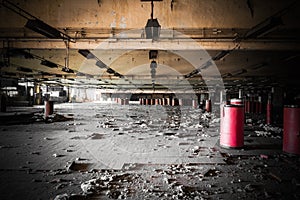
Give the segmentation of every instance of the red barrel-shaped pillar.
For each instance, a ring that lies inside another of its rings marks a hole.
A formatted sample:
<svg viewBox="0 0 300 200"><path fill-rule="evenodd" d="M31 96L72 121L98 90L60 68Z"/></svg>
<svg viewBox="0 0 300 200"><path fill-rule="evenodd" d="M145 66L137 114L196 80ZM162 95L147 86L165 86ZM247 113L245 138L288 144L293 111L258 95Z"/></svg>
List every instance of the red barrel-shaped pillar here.
<svg viewBox="0 0 300 200"><path fill-rule="evenodd" d="M205 101L205 109L207 112L211 112L212 109L211 100L209 99Z"/></svg>
<svg viewBox="0 0 300 200"><path fill-rule="evenodd" d="M230 104L235 105L243 105L243 100L241 99L230 99Z"/></svg>
<svg viewBox="0 0 300 200"><path fill-rule="evenodd" d="M245 102L245 113L250 113L250 109L251 105L249 100L248 98Z"/></svg>
<svg viewBox="0 0 300 200"><path fill-rule="evenodd" d="M243 147L244 143L244 107L241 105L224 105L221 109L221 114L220 141L220 145L221 147L230 148L238 148Z"/></svg>
<svg viewBox="0 0 300 200"><path fill-rule="evenodd" d="M45 108L44 117L47 118L48 116L53 114L54 108L54 102L52 101L45 101Z"/></svg>
<svg viewBox="0 0 300 200"><path fill-rule="evenodd" d="M285 106L284 109L284 119L283 142L283 151L288 153L300 155L300 108L297 106Z"/></svg>

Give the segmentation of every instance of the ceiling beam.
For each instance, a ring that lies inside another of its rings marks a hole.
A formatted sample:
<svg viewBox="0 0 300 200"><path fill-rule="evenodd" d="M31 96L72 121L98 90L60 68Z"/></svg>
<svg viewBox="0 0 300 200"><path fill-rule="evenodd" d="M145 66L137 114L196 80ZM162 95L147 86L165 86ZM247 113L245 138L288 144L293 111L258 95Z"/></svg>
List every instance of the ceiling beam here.
<svg viewBox="0 0 300 200"><path fill-rule="evenodd" d="M70 44L70 49L92 49L107 50L107 49L114 50L112 49L119 50L154 49L171 50L198 50L202 49L209 50L218 50L231 49L236 46L236 42L231 41L217 40L180 40L176 39L174 40L168 39L157 42L147 39L132 40L128 39L117 40L113 39L103 40L86 40L82 39ZM300 50L299 41L285 41L271 40L267 41L263 40L254 40L250 41L244 41L240 42L240 49L245 50L277 50L281 51L288 50ZM59 40L25 40L19 39L17 40L9 40L10 47L13 48L36 49L65 49L65 44ZM3 43L1 43L0 48L4 48Z"/></svg>

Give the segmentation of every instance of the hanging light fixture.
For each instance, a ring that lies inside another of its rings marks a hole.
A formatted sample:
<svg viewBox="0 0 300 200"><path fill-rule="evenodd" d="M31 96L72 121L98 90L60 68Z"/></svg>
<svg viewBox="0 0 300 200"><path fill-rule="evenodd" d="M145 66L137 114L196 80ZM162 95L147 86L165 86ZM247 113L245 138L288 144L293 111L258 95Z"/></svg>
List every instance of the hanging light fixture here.
<svg viewBox="0 0 300 200"><path fill-rule="evenodd" d="M160 31L161 27L157 19L155 18L154 20L153 15L153 9L154 5L153 2L154 0L151 0L151 16L150 20L149 18L145 27L146 38L149 39L157 40L158 39L160 35ZM140 0L143 1L150 1L148 0ZM162 1L160 0L156 0L157 1Z"/></svg>

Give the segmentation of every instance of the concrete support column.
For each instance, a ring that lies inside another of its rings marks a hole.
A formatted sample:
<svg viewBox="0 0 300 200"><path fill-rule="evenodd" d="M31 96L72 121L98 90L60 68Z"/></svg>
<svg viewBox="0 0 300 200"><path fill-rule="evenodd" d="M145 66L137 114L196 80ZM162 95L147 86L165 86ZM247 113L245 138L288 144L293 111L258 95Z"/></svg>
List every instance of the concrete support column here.
<svg viewBox="0 0 300 200"><path fill-rule="evenodd" d="M179 99L179 106L185 106L184 101L184 99Z"/></svg>
<svg viewBox="0 0 300 200"><path fill-rule="evenodd" d="M220 92L220 106L223 102L223 97L224 95L222 89Z"/></svg>
<svg viewBox="0 0 300 200"><path fill-rule="evenodd" d="M162 105L165 105L163 106L167 105L167 100L168 99L164 98L162 100Z"/></svg>
<svg viewBox="0 0 300 200"><path fill-rule="evenodd" d="M126 98L124 100L124 105L129 105L129 100L130 99Z"/></svg>
<svg viewBox="0 0 300 200"><path fill-rule="evenodd" d="M47 118L48 116L53 114L54 110L54 102L52 101L46 100L45 102L44 100L45 107L44 114L44 118Z"/></svg>
<svg viewBox="0 0 300 200"><path fill-rule="evenodd" d="M283 112L284 106L283 99L284 95L283 88L279 87L276 87L272 89L272 123L281 124L282 124L283 120Z"/></svg>
<svg viewBox="0 0 300 200"><path fill-rule="evenodd" d="M7 108L7 100L6 95L2 94L0 94L0 112L6 112Z"/></svg>
<svg viewBox="0 0 300 200"><path fill-rule="evenodd" d="M298 106L294 105L286 105L284 108L284 114L283 118L284 123L283 142L283 151L288 153L300 155L300 109Z"/></svg>
<svg viewBox="0 0 300 200"><path fill-rule="evenodd" d="M205 109L207 112L211 112L212 108L211 101L212 100L208 99L205 101Z"/></svg>
<svg viewBox="0 0 300 200"><path fill-rule="evenodd" d="M241 99L243 98L242 89L239 89L239 93L238 98Z"/></svg>
<svg viewBox="0 0 300 200"><path fill-rule="evenodd" d="M192 107L194 108L198 108L198 105L197 100L193 99L192 102Z"/></svg>
<svg viewBox="0 0 300 200"><path fill-rule="evenodd" d="M268 99L267 103L266 114L266 124L271 124L272 122L272 103L271 99Z"/></svg>
<svg viewBox="0 0 300 200"><path fill-rule="evenodd" d="M227 148L239 148L243 146L244 144L244 109L242 105L223 105L221 108L221 113L220 134L220 146Z"/></svg>
<svg viewBox="0 0 300 200"><path fill-rule="evenodd" d="M245 113L250 113L251 106L250 101L250 99L249 94L247 98L246 96L245 103Z"/></svg>
<svg viewBox="0 0 300 200"><path fill-rule="evenodd" d="M148 99L147 97L146 101L146 105L151 105L151 99Z"/></svg>
<svg viewBox="0 0 300 200"><path fill-rule="evenodd" d="M262 99L260 95L258 98L258 113L261 114L262 112Z"/></svg>
<svg viewBox="0 0 300 200"><path fill-rule="evenodd" d="M141 98L139 98L139 104L142 105L143 105L143 99Z"/></svg>
<svg viewBox="0 0 300 200"><path fill-rule="evenodd" d="M152 98L151 101L151 105L155 105L155 99Z"/></svg>
<svg viewBox="0 0 300 200"><path fill-rule="evenodd" d="M142 98L142 105L146 105L146 99L144 98Z"/></svg>
<svg viewBox="0 0 300 200"><path fill-rule="evenodd" d="M250 113L254 113L255 105L254 97L252 95L250 98Z"/></svg>
<svg viewBox="0 0 300 200"><path fill-rule="evenodd" d="M39 84L35 84L34 87L34 104L37 105L41 105L42 103L42 95L41 91L40 86Z"/></svg>
<svg viewBox="0 0 300 200"><path fill-rule="evenodd" d="M172 102L173 100L173 104L171 105L175 106L179 106L179 100L177 98L173 98Z"/></svg>
<svg viewBox="0 0 300 200"><path fill-rule="evenodd" d="M170 106L171 104L171 100L169 96L167 99L167 101L166 105Z"/></svg>

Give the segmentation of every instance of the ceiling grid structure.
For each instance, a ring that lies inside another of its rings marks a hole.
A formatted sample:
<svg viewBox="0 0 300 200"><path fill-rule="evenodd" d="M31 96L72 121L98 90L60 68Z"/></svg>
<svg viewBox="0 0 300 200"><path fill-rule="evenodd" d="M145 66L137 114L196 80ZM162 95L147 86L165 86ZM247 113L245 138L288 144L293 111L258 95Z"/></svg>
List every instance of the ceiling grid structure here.
<svg viewBox="0 0 300 200"><path fill-rule="evenodd" d="M210 1L206 0L200 1L187 0L177 1L166 0L160 1L154 1L153 14L161 26L159 39L155 41L145 38L145 23L150 16L151 2L137 0L113 1L104 0L100 2L90 0L85 3L75 0L58 1L54 2L40 1L33 1L29 2L20 0L8 1L1 1L0 17L8 19L0 21L1 59L1 71L3 77L7 77L6 72L14 73L14 78L26 77L27 72L19 72L16 66L30 69L34 72L42 72L50 74L49 79L57 80L56 74L66 79L76 78L78 74L96 78L95 82L101 78L116 84L121 79L98 68L95 62L86 61L84 57L77 52L81 50L91 50L107 67L123 74L130 72L130 77L148 76L143 82L139 80L139 88L148 84L150 80L149 66L150 62L146 55L150 49L159 49L158 66L164 64L177 71L191 81L197 83L200 72L194 71L198 68L184 63L184 58L173 54L173 50L194 51L205 50L214 62L224 81L231 85L235 84L231 81L236 79L242 82L264 78L269 79L283 87L290 85L298 86L296 81L290 80L289 75L297 77L295 71L299 58L299 26L296 22L299 17L299 3L292 1L252 1L251 6L245 1L222 0ZM24 13L35 20L35 26L47 26L55 36L45 36L34 27L30 27L27 17ZM65 65L66 40L69 40L69 61L70 73L61 70ZM58 68L45 67L36 57L57 64ZM45 76L37 73L27 77L31 81L38 81ZM127 52L112 62L111 58L121 52ZM133 68L140 68L146 70L133 73ZM221 59L215 59L218 54L226 52ZM9 67L5 67L5 57L9 58ZM82 63L89 66L87 70L83 70ZM25 56L30 54L37 56L32 59ZM195 73L196 77L190 76Z"/></svg>

